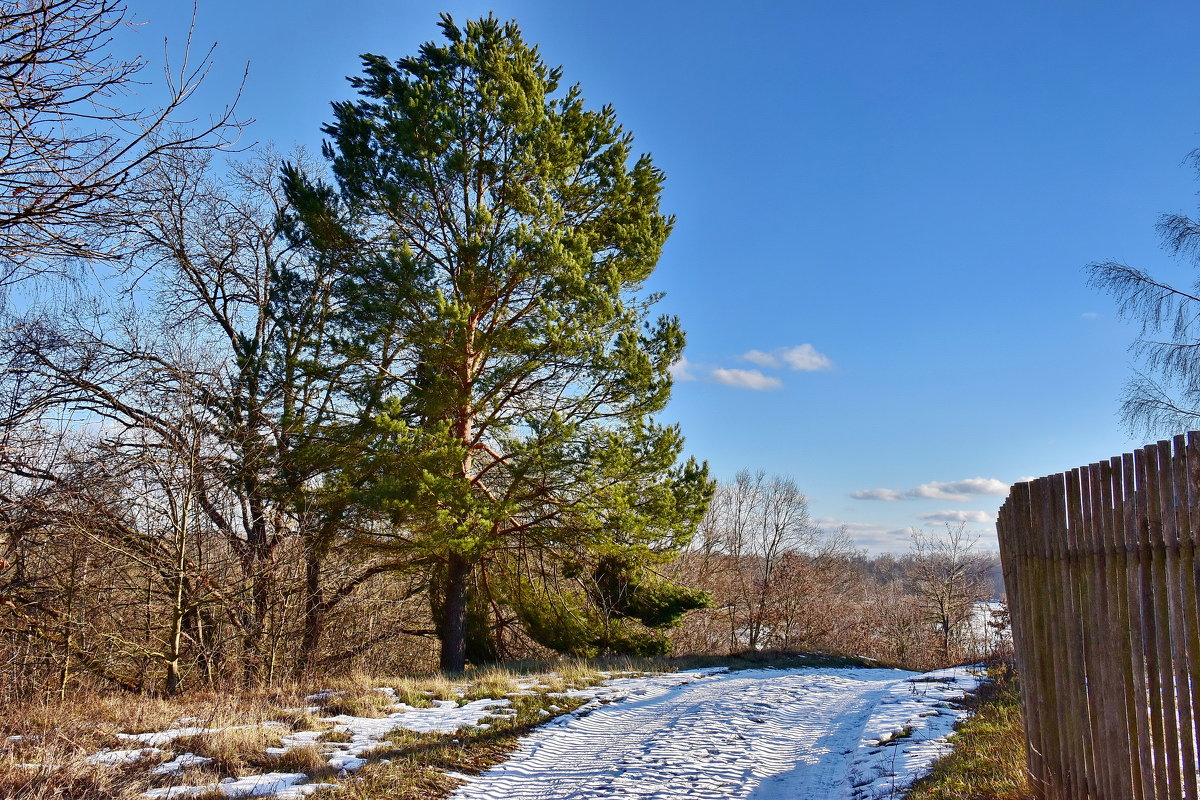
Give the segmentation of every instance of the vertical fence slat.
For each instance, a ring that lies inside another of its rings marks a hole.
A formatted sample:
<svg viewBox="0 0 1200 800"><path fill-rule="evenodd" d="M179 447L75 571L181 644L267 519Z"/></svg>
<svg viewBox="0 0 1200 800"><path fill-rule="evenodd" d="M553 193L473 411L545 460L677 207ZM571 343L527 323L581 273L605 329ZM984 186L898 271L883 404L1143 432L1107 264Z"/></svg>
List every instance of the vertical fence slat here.
<svg viewBox="0 0 1200 800"><path fill-rule="evenodd" d="M1088 681L1088 698L1093 718L1093 753L1106 753L1095 760L1101 786L1100 797L1119 797L1122 792L1120 773L1125 762L1123 747L1127 745L1114 717L1120 705L1106 700L1117 695L1113 678L1111 649L1107 641L1110 630L1107 613L1109 606L1106 578L1103 524L1105 517L1101 496L1102 477L1099 463L1092 463L1082 473L1084 488L1084 524L1080 547L1086 554L1091 569L1089 578L1092 588L1091 603L1085 614L1088 652L1091 658L1093 680Z"/></svg>
<svg viewBox="0 0 1200 800"><path fill-rule="evenodd" d="M1045 614L1045 627L1052 670L1054 670L1055 721L1051 721L1058 739L1057 775L1069 799L1078 795L1079 775L1075 765L1075 755L1080 733L1070 702L1073 688L1070 684L1070 663L1075 649L1063 645L1066 627L1070 617L1070 611L1064 596L1066 592L1062 570L1062 561L1058 556L1058 544L1062 539L1063 500L1064 496L1062 473L1046 477L1042 495L1042 551L1044 555L1049 612Z"/></svg>
<svg viewBox="0 0 1200 800"><path fill-rule="evenodd" d="M1067 681L1070 692L1070 711L1075 719L1074 768L1080 789L1089 797L1098 795L1097 777L1093 754L1100 743L1095 736L1092 704L1089 699L1088 685L1095 675L1090 663L1091 648L1085 635L1083 620L1087 610L1089 587L1087 570L1081 568L1080 540L1083 526L1082 472L1077 468L1065 473L1064 520L1066 524L1057 538L1057 552L1063 584L1063 608L1065 615L1065 638L1068 654L1068 675L1075 679Z"/></svg>
<svg viewBox="0 0 1200 800"><path fill-rule="evenodd" d="M1156 771L1153 744L1150 698L1146 669L1144 623L1142 612L1142 578L1144 562L1148 565L1148 557L1144 559L1139 536L1139 521L1144 510L1144 493L1138 488L1140 476L1136 466L1138 461L1137 453L1122 455L1122 467L1125 481L1124 528L1125 545L1129 563L1127 572L1129 628L1131 643L1130 651L1133 674L1133 700L1139 746L1143 797L1147 800L1157 800Z"/></svg>
<svg viewBox="0 0 1200 800"><path fill-rule="evenodd" d="M1200 593L1200 582L1197 575L1198 564L1196 554L1198 532L1200 528L1200 433L1188 432L1186 446L1186 490L1187 526L1181 526L1181 557L1182 589L1189 628L1186 643L1189 682L1193 699L1200 698L1200 611L1198 597ZM1192 705L1193 728L1190 732L1194 755L1200 756L1200 719L1195 705Z"/></svg>
<svg viewBox="0 0 1200 800"><path fill-rule="evenodd" d="M1068 757L1069 732L1062 719L1062 699L1061 677L1064 669L1063 658L1056 645L1055 616L1058 612L1056 601L1056 580L1049 546L1050 536L1049 531L1053 524L1052 513L1052 477L1046 477L1035 482L1033 514L1033 544L1037 554L1036 569L1037 600L1034 607L1039 635L1040 664L1039 675L1047 712L1043 729L1046 763L1046 786L1055 788L1055 796L1068 796L1071 786Z"/></svg>
<svg viewBox="0 0 1200 800"><path fill-rule="evenodd" d="M1153 555L1152 563L1153 616L1155 623L1155 650L1163 729L1162 756L1167 776L1167 788L1166 797L1170 800L1182 800L1182 778L1179 760L1179 746L1178 723L1171 643L1172 614L1169 587L1172 580L1168 560L1169 543L1168 536L1174 525L1171 493L1173 484L1170 474L1170 442L1162 441L1148 447L1147 469L1152 473L1150 489L1155 495L1151 502L1152 513L1149 519L1146 532Z"/></svg>
<svg viewBox="0 0 1200 800"><path fill-rule="evenodd" d="M1036 675L1036 635L1030 615L1029 587L1023 577L1029 568L1030 557L1029 542L1031 498L1031 483L1024 482L1013 486L1012 495L1003 505L998 516L998 532L1017 671L1022 675ZM1031 680L1022 684L1022 705L1027 742L1026 755L1027 767L1034 785L1043 785L1045 776L1044 761L1044 737L1041 727L1042 723L1043 701L1038 683Z"/></svg>
<svg viewBox="0 0 1200 800"><path fill-rule="evenodd" d="M1187 662L1187 618L1183 587L1181 556L1181 530L1186 527L1186 454L1185 437L1181 435L1169 443L1160 443L1160 456L1170 480L1164 482L1164 531L1167 600L1170 614L1170 637L1168 645L1170 650L1172 697L1176 714L1175 755L1181 771L1180 799L1197 800L1196 760L1192 735L1192 694Z"/></svg>
<svg viewBox="0 0 1200 800"><path fill-rule="evenodd" d="M1140 646L1133 635L1129 576L1133 570L1127 531L1134 501L1133 489L1132 456L1127 454L1110 458L1113 502L1110 545L1114 559L1114 569L1110 577L1116 604L1114 611L1119 625L1114 633L1121 645L1122 687L1126 710L1127 728L1130 744L1132 795L1136 800L1149 800L1153 796L1146 794L1149 766L1148 751L1140 705L1137 699L1140 684L1136 667L1140 662L1135 654L1140 652Z"/></svg>
<svg viewBox="0 0 1200 800"><path fill-rule="evenodd" d="M1136 524L1137 545L1141 556L1138 573L1138 595L1140 628L1142 632L1143 667L1146 681L1155 791L1154 800L1164 800L1168 797L1169 783L1167 767L1161 665L1159 657L1159 626L1156 611L1155 577L1158 572L1156 565L1157 556L1152 540L1151 529L1161 526L1161 516L1158 510L1156 449L1151 445L1134 452L1138 484L1136 493L1138 509Z"/></svg>

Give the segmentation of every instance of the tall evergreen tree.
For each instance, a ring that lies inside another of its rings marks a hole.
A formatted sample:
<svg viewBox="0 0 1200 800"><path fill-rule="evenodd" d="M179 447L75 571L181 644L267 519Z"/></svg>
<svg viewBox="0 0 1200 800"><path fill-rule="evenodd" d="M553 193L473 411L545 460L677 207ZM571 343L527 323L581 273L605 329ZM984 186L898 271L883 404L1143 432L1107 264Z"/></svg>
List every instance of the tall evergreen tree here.
<svg viewBox="0 0 1200 800"><path fill-rule="evenodd" d="M668 368L682 353L685 336L676 318L649 316L656 297L641 292L674 222L658 210L663 176L647 155L632 157L632 137L617 124L613 108L587 109L578 86L560 89L561 69L548 67L512 24L489 17L459 26L443 15L444 42L427 42L416 56L395 61L366 54L363 76L350 79L361 99L336 103L325 150L337 182L333 188L286 166L284 179L295 211L287 230L317 258L340 269L337 347L323 351L347 409L356 409L355 435L374 438L376 474L368 487L358 475L354 490L385 514L388 524L379 541L429 574L444 669L461 670L465 664L472 592L481 591L514 610L534 636L565 650L581 650L581 640L603 648L615 641L584 621L601 619L607 631L616 618L656 627L673 623L705 598L656 579L651 565L686 545L712 493L706 465L680 460L683 442L679 428L655 422L672 389ZM556 610L530 605L536 560L538 581L575 580L581 592L539 592ZM574 619L572 630L546 622L554 617ZM593 608L581 617L576 600Z"/></svg>

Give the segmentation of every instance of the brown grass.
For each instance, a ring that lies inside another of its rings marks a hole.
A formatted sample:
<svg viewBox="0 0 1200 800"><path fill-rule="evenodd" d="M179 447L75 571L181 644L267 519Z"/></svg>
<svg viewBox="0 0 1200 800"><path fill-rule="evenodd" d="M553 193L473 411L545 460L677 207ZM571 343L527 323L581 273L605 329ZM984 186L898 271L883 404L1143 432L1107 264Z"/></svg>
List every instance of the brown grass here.
<svg viewBox="0 0 1200 800"><path fill-rule="evenodd" d="M271 766L276 763L277 757L268 756L265 751L267 747L280 747L282 730L279 726L255 726L235 728L177 738L170 747L177 753L189 753L214 759L211 763L204 765L201 769L206 772L215 772L225 776L241 777Z"/></svg>
<svg viewBox="0 0 1200 800"><path fill-rule="evenodd" d="M0 796L9 800L132 800L140 795L150 785L145 768L153 764L153 760L134 765L111 767L87 762L84 756L78 753L45 748L39 752L41 766L34 768L10 754L0 759Z"/></svg>
<svg viewBox="0 0 1200 800"><path fill-rule="evenodd" d="M332 729L335 724L321 718L319 714L302 709L292 709L273 714L270 721L277 721L289 726L294 731L324 731Z"/></svg>
<svg viewBox="0 0 1200 800"><path fill-rule="evenodd" d="M325 716L335 716L343 714L356 717L382 718L393 710L395 702L391 697L382 692L371 690L353 693L347 692L341 693L329 699L322 709L321 714Z"/></svg>
<svg viewBox="0 0 1200 800"><path fill-rule="evenodd" d="M521 691L514 673L500 669L488 669L471 675L467 686L463 692L463 699L470 701L482 699L502 699Z"/></svg>
<svg viewBox="0 0 1200 800"><path fill-rule="evenodd" d="M579 703L548 692L590 685L602 680L601 669L611 672L641 672L653 666L644 659L622 659L614 661L556 661L518 665L521 669L475 668L460 676L431 675L380 680L362 675L343 676L318 686L299 685L239 691L196 690L176 698L81 692L64 702L55 699L29 702L0 719L0 797L15 800L131 800L152 786L181 783L198 784L214 782L214 777L240 776L259 771L298 771L320 779L330 774L322 743L348 740L320 718L342 713L375 717L387 714L395 700L375 687L391 686L401 701L416 707L432 705L432 700L511 699L517 716L490 720L490 729L461 731L451 736L410 734L399 730L390 742L372 754L372 763L346 782L346 797L442 797L457 783L442 771L476 772L504 759L522 734L552 717L537 712L554 704L568 709ZM115 767L87 763L85 757L102 749L132 749L139 744L116 734L155 732L177 727L239 728L177 739L161 748L170 752L134 765ZM156 762L187 752L215 759L210 764L188 768L183 775L150 776L147 769ZM317 744L295 748L282 756L267 756L265 748L277 746L289 730L325 730ZM535 672L554 672L534 680L548 685L540 695L518 695L518 680ZM323 702L305 699L320 688L330 692ZM50 765L39 770L19 765L29 763ZM7 742L9 736L23 736L23 741Z"/></svg>
<svg viewBox="0 0 1200 800"><path fill-rule="evenodd" d="M400 678L386 683L395 690L400 701L414 707L430 707L433 700L457 699L457 691L455 684L442 674L423 678L411 677Z"/></svg>
<svg viewBox="0 0 1200 800"><path fill-rule="evenodd" d="M306 774L314 780L330 777L336 773L328 764L328 757L319 745L304 745L290 749L282 755L271 757L268 761L271 771L286 772L301 772Z"/></svg>

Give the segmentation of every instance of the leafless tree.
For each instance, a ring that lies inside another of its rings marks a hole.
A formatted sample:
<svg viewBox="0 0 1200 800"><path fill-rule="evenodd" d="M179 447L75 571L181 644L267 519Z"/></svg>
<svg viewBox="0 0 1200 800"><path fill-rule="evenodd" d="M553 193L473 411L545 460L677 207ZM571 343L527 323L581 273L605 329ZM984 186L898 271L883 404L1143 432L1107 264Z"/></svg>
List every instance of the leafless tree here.
<svg viewBox="0 0 1200 800"><path fill-rule="evenodd" d="M824 534L809 516L807 499L791 477L742 470L728 483L719 484L706 516L699 527L693 549L683 555L675 571L678 578L711 592L714 609L694 614L688 624L691 635L698 635L714 647L717 623L724 628L725 649L729 652L790 647L811 641L830 626L818 621L817 607L830 602L834 594L847 586L849 572L842 563L851 551L843 534Z"/></svg>
<svg viewBox="0 0 1200 800"><path fill-rule="evenodd" d="M133 21L123 0L0 0L0 290L37 274L61 273L73 263L120 258L128 245L130 207L137 204L145 175L165 157L185 152L230 146L241 130L232 103L202 123L182 115L209 70L211 49L198 61L192 53L190 32L178 64L165 66L166 99L154 108L131 108L128 101L134 87L144 82L146 59L119 59L109 50L114 36Z"/></svg>
<svg viewBox="0 0 1200 800"><path fill-rule="evenodd" d="M320 338L329 308L328 281L317 266L297 255L275 232L281 205L272 171L279 158L271 154L230 164L219 179L210 168L208 154L172 154L146 175L142 192L151 201L136 221L141 269L129 273L127 292L105 301L16 321L2 343L8 367L0 377L16 432L27 429L49 414L70 417L69 427L96 427L111 465L101 470L102 458L77 483L111 487L107 494L85 496L93 504L145 509L139 524L115 523L97 540L109 547L117 531L133 531L121 545L158 587L150 604L163 622L143 636L151 662L165 666L169 691L180 685L184 648L207 677L219 662L240 665L245 681L257 682L360 656L403 631L428 629L395 612L398 604L409 610L419 591L385 554L351 545L381 522L356 511L346 491L327 491L328 482L351 481L355 455L325 440L341 412L329 398L330 382L298 364ZM325 646L326 621L340 614L335 631L351 631L339 609L352 607L364 590L388 599L391 624L379 624L380 608L367 611L367 638L336 637ZM203 564L202 553L222 559L222 577L193 580L193 568L174 558L186 549L191 564ZM18 468L15 451L0 455L0 474ZM63 480L62 463L47 468L51 480ZM228 658L229 631L242 650Z"/></svg>
<svg viewBox="0 0 1200 800"><path fill-rule="evenodd" d="M909 574L910 590L924 621L935 632L941 663L950 664L963 655L972 632L970 627L981 603L989 598L991 588L988 575L991 560L976 550L979 537L967 531L964 522L957 525L947 524L943 532L935 533L912 529L913 548Z"/></svg>

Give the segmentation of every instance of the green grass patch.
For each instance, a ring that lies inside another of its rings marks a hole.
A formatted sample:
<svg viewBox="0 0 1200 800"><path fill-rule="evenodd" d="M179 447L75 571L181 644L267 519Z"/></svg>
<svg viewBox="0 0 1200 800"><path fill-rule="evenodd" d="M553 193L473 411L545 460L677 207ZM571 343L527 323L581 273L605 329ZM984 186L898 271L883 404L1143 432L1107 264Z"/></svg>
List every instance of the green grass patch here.
<svg viewBox="0 0 1200 800"><path fill-rule="evenodd" d="M973 697L969 696L965 704L974 713L959 723L952 741L954 750L935 763L931 772L914 783L906 800L1034 800L1026 770L1026 752L1018 681L1011 664L1002 663L989 668L987 681Z"/></svg>

